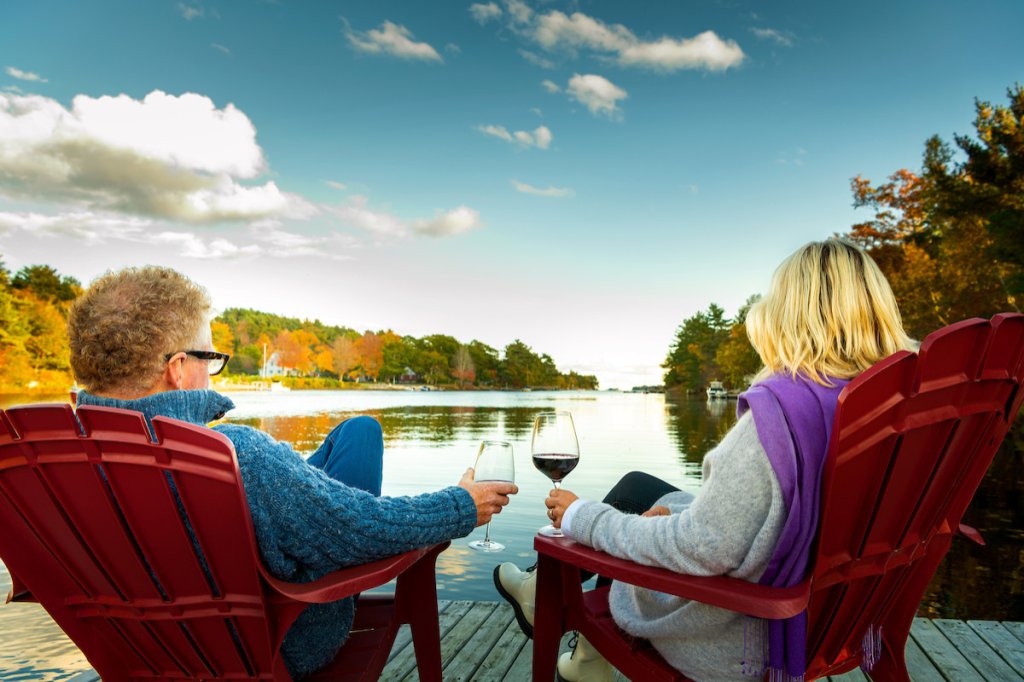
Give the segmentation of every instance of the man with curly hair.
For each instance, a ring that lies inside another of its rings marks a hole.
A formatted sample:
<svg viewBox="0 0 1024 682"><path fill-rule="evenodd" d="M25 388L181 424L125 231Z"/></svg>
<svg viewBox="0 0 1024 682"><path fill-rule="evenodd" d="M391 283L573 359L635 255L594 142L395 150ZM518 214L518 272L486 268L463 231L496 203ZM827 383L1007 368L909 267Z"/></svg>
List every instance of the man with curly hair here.
<svg viewBox="0 0 1024 682"><path fill-rule="evenodd" d="M213 428L233 441L262 559L272 575L291 582L309 582L342 567L361 564L469 534L474 527L487 523L519 489L511 483L476 482L470 468L458 484L433 493L401 498L381 497L383 441L379 422L365 415L341 422L307 461L289 446L252 427L221 423ZM76 403L140 411L145 417L166 416L205 426L235 407L230 399L209 389L211 375L221 372L229 357L213 348L210 325L211 304L207 291L175 270L147 266L108 273L96 280L71 308L68 321L72 369L81 388ZM281 648L292 677L306 676L331 662L347 637L354 618L354 599L309 606L290 629Z"/></svg>

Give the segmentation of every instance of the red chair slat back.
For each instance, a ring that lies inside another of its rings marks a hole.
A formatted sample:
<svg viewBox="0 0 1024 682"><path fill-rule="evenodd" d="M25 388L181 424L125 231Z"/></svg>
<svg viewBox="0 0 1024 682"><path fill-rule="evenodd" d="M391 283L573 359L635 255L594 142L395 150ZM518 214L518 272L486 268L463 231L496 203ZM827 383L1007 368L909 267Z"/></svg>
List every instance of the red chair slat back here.
<svg viewBox="0 0 1024 682"><path fill-rule="evenodd" d="M160 417L153 420L154 441L140 414L111 408L81 407L76 413L67 405L16 407L0 413L0 543L0 555L106 679L271 678L274 645L255 549L256 543L231 441L211 430Z"/></svg>
<svg viewBox="0 0 1024 682"><path fill-rule="evenodd" d="M918 354L899 353L871 368L849 384L840 397L823 482L822 514L813 576L808 637L808 679L862 656L862 637L873 625L893 635L908 632L924 590L947 549L964 513L1021 404L1024 363L1024 315L1000 315L990 320L974 319L955 324L927 337Z"/></svg>

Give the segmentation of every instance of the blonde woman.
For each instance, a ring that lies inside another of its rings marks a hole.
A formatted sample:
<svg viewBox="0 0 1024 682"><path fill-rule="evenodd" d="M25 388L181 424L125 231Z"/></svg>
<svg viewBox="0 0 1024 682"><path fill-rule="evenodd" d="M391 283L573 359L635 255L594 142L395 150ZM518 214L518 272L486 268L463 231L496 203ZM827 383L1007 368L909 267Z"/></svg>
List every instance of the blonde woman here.
<svg viewBox="0 0 1024 682"><path fill-rule="evenodd" d="M915 347L903 329L893 293L877 265L859 248L838 238L804 245L777 268L768 294L752 307L746 321L748 335L764 365L751 388L739 398L737 423L703 461L703 486L694 497L657 478L636 471L624 477L601 503L580 499L568 489L552 490L545 502L552 522L574 540L622 558L691 575L724 575L775 586L793 585L803 578L817 522L820 474L839 393L850 379L893 352ZM768 627L741 614L622 583L613 583L608 600L616 623L630 635L647 639L670 664L692 679L702 681L759 679L768 668L774 679L802 679L804 662L803 621L800 616ZM536 575L507 563L495 568L494 581L500 594L512 603L520 626L531 634ZM613 680L612 667L581 637L574 651L558 659L560 680Z"/></svg>

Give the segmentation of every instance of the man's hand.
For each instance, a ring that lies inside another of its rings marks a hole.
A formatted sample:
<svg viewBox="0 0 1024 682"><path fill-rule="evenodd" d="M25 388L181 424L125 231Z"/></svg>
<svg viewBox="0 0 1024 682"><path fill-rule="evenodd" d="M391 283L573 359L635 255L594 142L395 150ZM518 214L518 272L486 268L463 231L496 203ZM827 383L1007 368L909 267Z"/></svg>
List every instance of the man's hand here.
<svg viewBox="0 0 1024 682"><path fill-rule="evenodd" d="M493 515L500 513L502 507L509 503L509 496L518 493L518 487L513 483L493 481L474 482L475 473L473 468L468 468L463 476L458 485L468 491L474 502L477 512L476 527L489 523Z"/></svg>
<svg viewBox="0 0 1024 682"><path fill-rule="evenodd" d="M548 509L548 516L555 528L560 528L562 519L566 510L574 501L578 499L577 495L566 489L552 489L545 500L545 504Z"/></svg>
<svg viewBox="0 0 1024 682"><path fill-rule="evenodd" d="M656 505L641 515L644 517L667 516L671 515L671 511L667 507L659 505Z"/></svg>

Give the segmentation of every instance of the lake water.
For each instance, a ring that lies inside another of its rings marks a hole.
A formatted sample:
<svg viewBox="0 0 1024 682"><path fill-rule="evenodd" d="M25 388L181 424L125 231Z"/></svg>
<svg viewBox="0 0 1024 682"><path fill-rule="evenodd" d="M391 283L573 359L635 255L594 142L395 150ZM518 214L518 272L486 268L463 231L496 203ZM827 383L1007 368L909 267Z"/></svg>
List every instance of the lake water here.
<svg viewBox="0 0 1024 682"><path fill-rule="evenodd" d="M237 406L227 421L254 426L293 444L299 452L311 453L336 423L352 415L370 415L382 423L385 438L384 495L411 495L453 485L473 462L481 439L503 439L513 443L519 493L491 525L491 537L507 545L505 552L484 555L467 548L468 541L483 536L483 528L453 543L438 561L438 592L441 599L497 600L491 580L492 568L501 561L513 561L525 566L533 562L532 541L535 530L547 521L542 501L552 484L531 465L529 442L534 416L541 411L568 410L573 414L580 443L581 463L565 480L565 487L586 498L600 499L623 474L641 469L693 492L700 487L702 457L735 422L735 403L666 399L664 395L603 392L449 392L361 391L295 391L287 393L231 393ZM1024 489L1021 449L1004 446L964 520L980 530L989 544L983 548L959 540L936 575L919 612L925 616L1024 621L1024 509L1019 500ZM61 671L81 670L88 664L39 607L27 604L0 605L0 680L62 679ZM0 563L0 595L9 591L10 578ZM0 397L0 407L25 401Z"/></svg>

